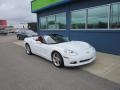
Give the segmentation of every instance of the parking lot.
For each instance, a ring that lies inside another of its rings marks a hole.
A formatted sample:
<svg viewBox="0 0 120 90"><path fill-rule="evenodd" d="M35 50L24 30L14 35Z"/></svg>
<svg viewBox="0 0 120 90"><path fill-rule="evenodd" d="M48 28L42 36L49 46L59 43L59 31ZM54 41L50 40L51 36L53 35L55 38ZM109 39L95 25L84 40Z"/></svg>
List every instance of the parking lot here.
<svg viewBox="0 0 120 90"><path fill-rule="evenodd" d="M50 62L41 58L41 57L35 55L31 55L31 56L26 54L24 48L21 46L24 44L20 43L23 41L18 41L15 36L16 35L10 35L6 36L0 36L0 90L120 90L120 84L119 82L120 78L118 76L119 74L120 66L118 67L117 66L115 67L119 69L115 69L118 73L116 74L115 74L117 78L115 80L114 75L112 76L108 75L111 73L117 73L109 71L108 66L109 68L112 66L117 65L117 63L120 65L119 62L117 61L116 60L120 59L120 57L118 56L112 56L115 60L116 61L114 63L111 59L111 62L113 62L113 64L109 63L107 64L103 64L102 68L99 68L102 66L98 66L102 64L97 64L97 66L93 63L90 65L83 66L74 68L57 68ZM100 59L100 55L102 55L102 53L98 53L99 61L96 61L96 62L101 63L102 63ZM106 55L104 55L104 57L109 57ZM107 68L105 68L103 67L107 66Z"/></svg>

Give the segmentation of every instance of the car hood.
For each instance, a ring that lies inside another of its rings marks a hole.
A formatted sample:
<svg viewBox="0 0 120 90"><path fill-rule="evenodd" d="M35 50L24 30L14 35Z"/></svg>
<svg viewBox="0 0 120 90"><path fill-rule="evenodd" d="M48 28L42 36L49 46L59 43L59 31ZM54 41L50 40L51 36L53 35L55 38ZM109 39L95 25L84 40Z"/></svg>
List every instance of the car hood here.
<svg viewBox="0 0 120 90"><path fill-rule="evenodd" d="M71 42L66 42L58 44L54 44L55 47L56 45L56 47L64 49L64 50L67 49L75 51L79 51L78 52L82 50L86 50L90 48L90 45L88 43L81 41L69 41Z"/></svg>

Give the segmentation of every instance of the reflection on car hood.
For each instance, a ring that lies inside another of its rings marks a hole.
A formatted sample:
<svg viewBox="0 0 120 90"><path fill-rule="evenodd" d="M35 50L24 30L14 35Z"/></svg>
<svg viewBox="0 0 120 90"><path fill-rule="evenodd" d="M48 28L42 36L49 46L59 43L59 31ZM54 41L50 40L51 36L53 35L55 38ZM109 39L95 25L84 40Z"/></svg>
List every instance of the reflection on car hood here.
<svg viewBox="0 0 120 90"><path fill-rule="evenodd" d="M90 48L90 45L88 43L81 41L72 41L68 42L61 43L57 44L54 44L54 46L64 49L70 49L68 50L78 51L88 49Z"/></svg>

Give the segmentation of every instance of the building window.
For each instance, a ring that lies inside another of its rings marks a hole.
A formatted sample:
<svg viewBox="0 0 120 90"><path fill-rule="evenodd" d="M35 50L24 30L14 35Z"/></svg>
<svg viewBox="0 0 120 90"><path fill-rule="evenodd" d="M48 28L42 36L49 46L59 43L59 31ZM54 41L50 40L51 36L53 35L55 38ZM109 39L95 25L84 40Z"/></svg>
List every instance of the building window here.
<svg viewBox="0 0 120 90"><path fill-rule="evenodd" d="M88 29L103 29L108 28L108 17L109 7L107 4L106 6L102 6L88 9L88 26L87 24Z"/></svg>
<svg viewBox="0 0 120 90"><path fill-rule="evenodd" d="M110 28L120 28L120 4L118 3L119 4L115 4L111 5L111 11L110 24Z"/></svg>
<svg viewBox="0 0 120 90"><path fill-rule="evenodd" d="M41 17L40 20L40 25L39 25L41 29L47 29L47 18L45 17Z"/></svg>
<svg viewBox="0 0 120 90"><path fill-rule="evenodd" d="M65 29L66 29L66 13L61 13L57 14L44 17L40 17L39 21L40 21L39 25L40 29L52 30Z"/></svg>
<svg viewBox="0 0 120 90"><path fill-rule="evenodd" d="M85 29L86 19L86 10L81 10L77 11L73 11L71 14L71 24L72 24L71 28L74 29Z"/></svg>
<svg viewBox="0 0 120 90"><path fill-rule="evenodd" d="M55 15L51 15L47 17L48 23L47 21L48 25L48 29L56 29L56 24L55 19Z"/></svg>
<svg viewBox="0 0 120 90"><path fill-rule="evenodd" d="M56 28L59 29L66 29L66 13L59 13L61 14L57 14L56 17Z"/></svg>

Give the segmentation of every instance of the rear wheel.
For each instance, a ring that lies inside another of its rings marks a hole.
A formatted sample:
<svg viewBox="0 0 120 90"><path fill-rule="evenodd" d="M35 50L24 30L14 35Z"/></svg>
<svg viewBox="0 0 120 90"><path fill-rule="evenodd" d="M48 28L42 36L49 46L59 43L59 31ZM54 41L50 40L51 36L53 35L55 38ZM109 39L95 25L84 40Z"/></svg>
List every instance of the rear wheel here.
<svg viewBox="0 0 120 90"><path fill-rule="evenodd" d="M52 60L53 64L57 67L63 67L64 65L63 59L61 55L57 52L54 52L52 55Z"/></svg>
<svg viewBox="0 0 120 90"><path fill-rule="evenodd" d="M31 49L29 45L30 44L26 44L25 46L26 52L29 56L30 55L32 54Z"/></svg>

